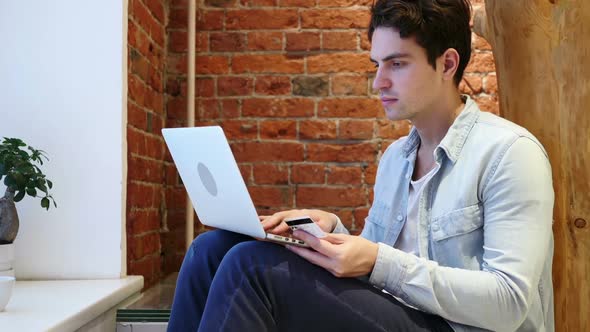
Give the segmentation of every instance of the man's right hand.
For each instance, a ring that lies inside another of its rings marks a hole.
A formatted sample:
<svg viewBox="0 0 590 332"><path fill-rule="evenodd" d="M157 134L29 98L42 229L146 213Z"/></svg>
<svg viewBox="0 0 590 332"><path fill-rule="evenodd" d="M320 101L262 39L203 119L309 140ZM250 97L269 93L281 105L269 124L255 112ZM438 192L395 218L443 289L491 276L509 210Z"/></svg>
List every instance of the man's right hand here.
<svg viewBox="0 0 590 332"><path fill-rule="evenodd" d="M336 226L338 220L335 214L320 210L313 210L304 209L300 210L290 210L278 212L270 216L258 216L266 232L278 235L288 233L290 230L289 226L283 221L287 219L303 216L308 216L313 219L324 232L331 233Z"/></svg>

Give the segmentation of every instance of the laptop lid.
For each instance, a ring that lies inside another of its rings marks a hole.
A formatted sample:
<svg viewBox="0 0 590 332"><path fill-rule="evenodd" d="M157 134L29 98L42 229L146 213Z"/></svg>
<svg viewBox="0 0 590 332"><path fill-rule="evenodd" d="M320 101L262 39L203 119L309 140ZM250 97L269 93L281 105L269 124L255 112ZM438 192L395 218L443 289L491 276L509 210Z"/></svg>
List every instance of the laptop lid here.
<svg viewBox="0 0 590 332"><path fill-rule="evenodd" d="M264 239L266 234L259 220L253 203L224 133L220 126L208 126L206 127L171 128L162 129L162 133L181 178L201 222L206 225Z"/></svg>

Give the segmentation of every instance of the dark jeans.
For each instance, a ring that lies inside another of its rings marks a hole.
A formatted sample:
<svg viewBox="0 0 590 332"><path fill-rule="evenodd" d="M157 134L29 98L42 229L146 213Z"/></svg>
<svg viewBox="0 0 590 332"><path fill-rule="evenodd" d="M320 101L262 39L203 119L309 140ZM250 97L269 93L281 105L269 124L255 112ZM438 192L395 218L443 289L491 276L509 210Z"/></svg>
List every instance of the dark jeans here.
<svg viewBox="0 0 590 332"><path fill-rule="evenodd" d="M453 331L442 318L412 309L400 303L390 296L355 278L337 278L325 270L310 263L277 244L262 242L240 234L219 230L215 230L199 235L187 253L179 273L168 331L348 331Z"/></svg>

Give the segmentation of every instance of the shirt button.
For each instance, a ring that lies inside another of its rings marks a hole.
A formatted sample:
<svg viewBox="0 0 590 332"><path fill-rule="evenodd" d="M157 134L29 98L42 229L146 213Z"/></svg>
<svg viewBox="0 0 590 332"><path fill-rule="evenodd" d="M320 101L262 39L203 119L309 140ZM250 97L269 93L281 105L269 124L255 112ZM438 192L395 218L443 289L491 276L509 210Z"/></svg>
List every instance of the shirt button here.
<svg viewBox="0 0 590 332"><path fill-rule="evenodd" d="M397 217L397 220L401 222L404 218L403 217L400 213Z"/></svg>
<svg viewBox="0 0 590 332"><path fill-rule="evenodd" d="M406 173L405 177L406 179L410 179L410 173Z"/></svg>
<svg viewBox="0 0 590 332"><path fill-rule="evenodd" d="M440 228L438 224L439 223L433 223L432 226L432 230L434 231L438 231Z"/></svg>

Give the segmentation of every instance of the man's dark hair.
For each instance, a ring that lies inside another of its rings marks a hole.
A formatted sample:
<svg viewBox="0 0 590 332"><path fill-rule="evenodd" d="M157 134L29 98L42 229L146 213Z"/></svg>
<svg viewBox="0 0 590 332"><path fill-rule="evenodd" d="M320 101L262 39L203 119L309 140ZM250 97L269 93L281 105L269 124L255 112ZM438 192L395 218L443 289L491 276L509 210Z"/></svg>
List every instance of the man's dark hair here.
<svg viewBox="0 0 590 332"><path fill-rule="evenodd" d="M416 42L426 50L428 62L436 69L436 59L448 49L453 48L459 53L460 60L454 80L457 87L463 76L464 71L470 59L471 51L471 34L470 23L471 7L468 0L378 0L373 5L371 11L371 20L368 32L369 40L372 40L372 35L376 28L381 27L393 28L399 31L401 38L415 37Z"/></svg>

